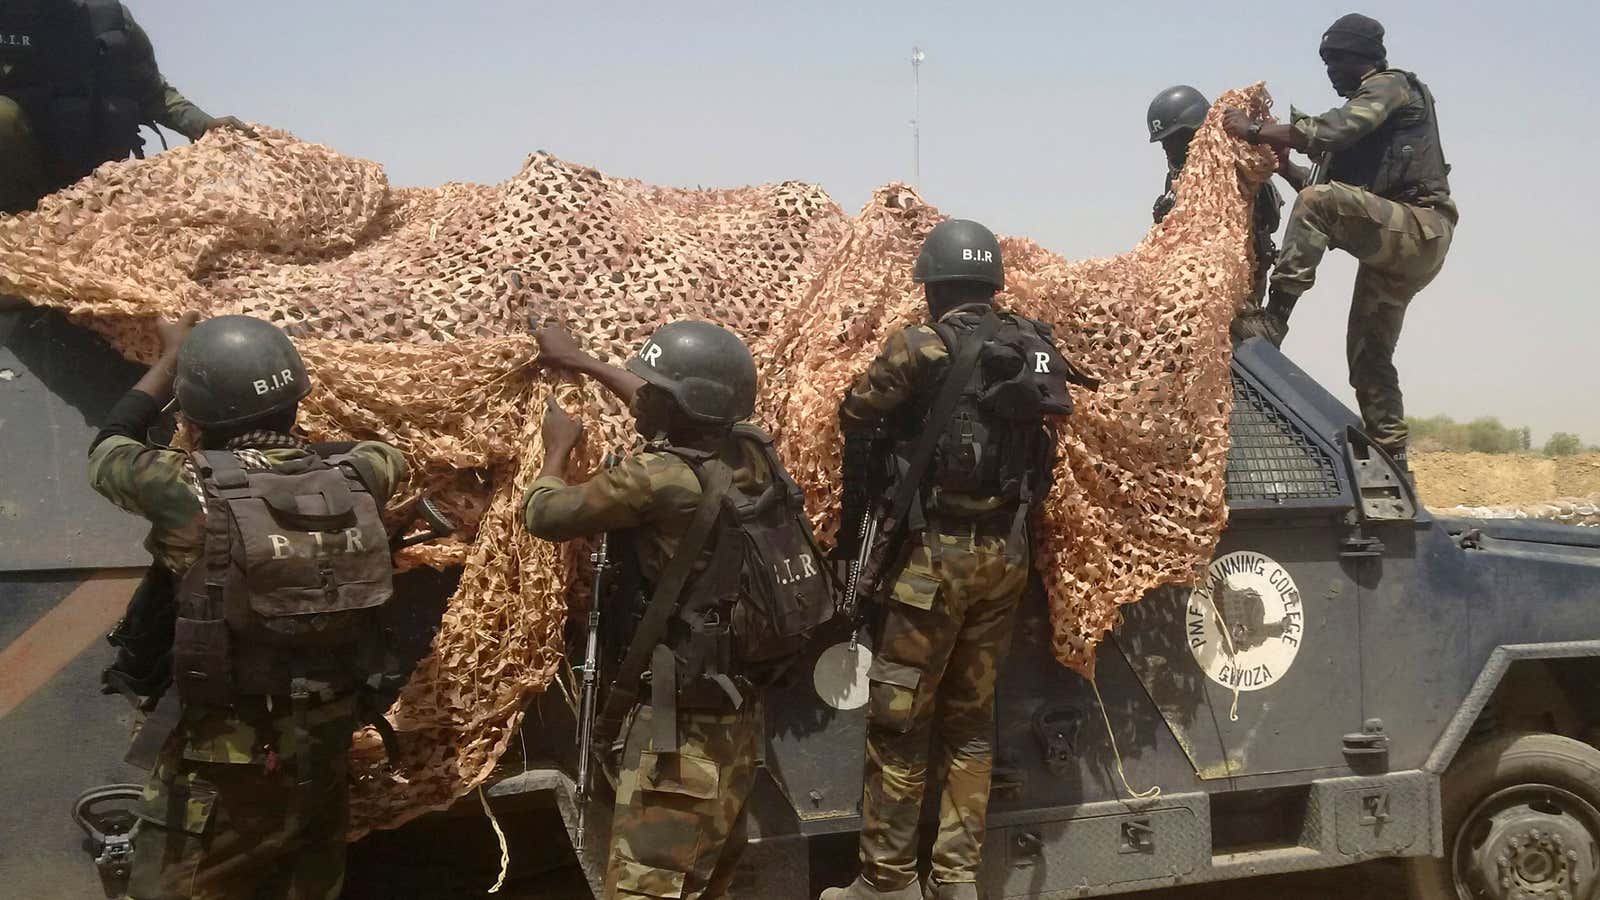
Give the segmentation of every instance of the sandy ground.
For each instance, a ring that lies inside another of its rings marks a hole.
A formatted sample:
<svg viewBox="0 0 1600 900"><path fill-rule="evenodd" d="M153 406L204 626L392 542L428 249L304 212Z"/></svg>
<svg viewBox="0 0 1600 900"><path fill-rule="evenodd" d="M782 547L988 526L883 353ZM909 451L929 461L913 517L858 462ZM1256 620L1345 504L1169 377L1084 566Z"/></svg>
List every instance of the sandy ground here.
<svg viewBox="0 0 1600 900"><path fill-rule="evenodd" d="M1522 505L1564 497L1586 496L1600 491L1600 454L1593 453L1555 459L1535 455L1434 452L1413 454L1411 462L1418 489L1427 505L1436 508L1458 506Z"/></svg>

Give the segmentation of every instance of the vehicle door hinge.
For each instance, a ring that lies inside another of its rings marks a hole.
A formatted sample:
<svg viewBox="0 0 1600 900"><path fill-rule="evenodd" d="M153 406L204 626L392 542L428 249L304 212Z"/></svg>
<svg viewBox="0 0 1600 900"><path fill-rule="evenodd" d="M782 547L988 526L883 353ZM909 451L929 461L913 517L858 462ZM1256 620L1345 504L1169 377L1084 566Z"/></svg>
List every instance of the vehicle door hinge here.
<svg viewBox="0 0 1600 900"><path fill-rule="evenodd" d="M1385 551L1385 546L1379 538L1367 535L1357 526L1352 533L1342 540L1340 554L1341 558L1352 559L1378 558L1382 556Z"/></svg>

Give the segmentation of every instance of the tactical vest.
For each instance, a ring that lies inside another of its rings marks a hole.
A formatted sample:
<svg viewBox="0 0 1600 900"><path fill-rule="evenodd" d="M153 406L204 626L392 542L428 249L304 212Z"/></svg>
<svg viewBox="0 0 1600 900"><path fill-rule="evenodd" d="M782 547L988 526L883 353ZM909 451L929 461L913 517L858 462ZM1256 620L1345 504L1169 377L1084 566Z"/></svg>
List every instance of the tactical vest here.
<svg viewBox="0 0 1600 900"><path fill-rule="evenodd" d="M304 457L261 471L245 469L234 452L208 451L191 456L205 505L205 541L202 556L178 582L173 679L185 703L228 707L243 697L320 695L324 699L365 688L383 689L398 681L400 665L387 646L379 615L393 595L391 555L378 499L369 492L352 457Z"/></svg>
<svg viewBox="0 0 1600 900"><path fill-rule="evenodd" d="M803 492L784 469L767 434L752 426L740 425L732 428L734 439L758 446L772 477L758 492L748 495L735 486L727 492L701 568L686 582L664 641L673 650L681 703L688 706L718 706L727 698L733 679L760 686L771 681L806 647L813 632L834 617L836 609L835 587L806 515ZM690 465L704 484L703 470L712 453L670 446L663 449Z"/></svg>
<svg viewBox="0 0 1600 900"><path fill-rule="evenodd" d="M121 4L115 0L6 0L0 4L0 94L15 100L29 116L31 126L44 148L54 177L65 183L86 175L101 163L125 158L143 145L137 130L143 117L134 84L133 40Z"/></svg>
<svg viewBox="0 0 1600 900"><path fill-rule="evenodd" d="M1333 153L1328 179L1366 189L1384 198L1405 203L1414 203L1423 197L1449 195L1448 174L1451 168L1445 159L1439 135L1434 100L1430 90L1411 72L1391 68L1388 72L1406 77L1413 94L1411 102L1392 112L1380 126L1353 146Z"/></svg>
<svg viewBox="0 0 1600 900"><path fill-rule="evenodd" d="M918 440L936 441L933 456L922 482L923 506L945 516L971 515L976 507L982 511L1025 510L1043 499L1052 477L1056 436L1052 421L1070 414L1074 408L1067 384L1097 385L1075 367L1055 347L1051 325L1000 311L998 328L982 349L945 428L928 434L924 424L932 401L924 399L903 427L896 454L903 460L912 458ZM957 310L931 325L955 360L964 342L975 339L986 305ZM927 390L937 392L942 385L932 385ZM968 502L953 502L954 496Z"/></svg>

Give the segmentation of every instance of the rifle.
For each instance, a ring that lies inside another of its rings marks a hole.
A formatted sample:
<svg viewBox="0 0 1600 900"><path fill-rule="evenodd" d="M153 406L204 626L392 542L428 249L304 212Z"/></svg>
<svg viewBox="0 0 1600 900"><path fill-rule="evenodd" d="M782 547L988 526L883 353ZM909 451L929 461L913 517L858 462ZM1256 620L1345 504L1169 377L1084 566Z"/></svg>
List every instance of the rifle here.
<svg viewBox="0 0 1600 900"><path fill-rule="evenodd" d="M1319 154L1313 161L1307 181L1304 186L1308 187L1327 183L1332 165L1332 152Z"/></svg>
<svg viewBox="0 0 1600 900"><path fill-rule="evenodd" d="M609 568L609 533L602 534L598 547L589 555L594 568L593 587L588 614L585 658L582 670L578 724L578 755L575 803L576 824L574 838L574 850L585 850L586 809L590 783L592 748L599 687L601 604ZM609 452L602 463L608 469L617 463L616 452Z"/></svg>
<svg viewBox="0 0 1600 900"><path fill-rule="evenodd" d="M875 599L880 589L883 566L882 554L875 554L880 522L873 509L869 509L863 514L859 534L859 545L855 558L849 563L847 583L843 601L845 614L852 622L850 646L853 651L858 643L858 632L868 604Z"/></svg>

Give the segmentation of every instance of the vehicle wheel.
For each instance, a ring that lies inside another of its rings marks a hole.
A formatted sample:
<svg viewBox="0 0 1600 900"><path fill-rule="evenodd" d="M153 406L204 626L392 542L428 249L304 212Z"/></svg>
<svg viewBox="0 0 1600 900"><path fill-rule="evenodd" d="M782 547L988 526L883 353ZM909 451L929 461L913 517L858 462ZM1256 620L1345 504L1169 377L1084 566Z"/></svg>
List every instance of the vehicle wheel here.
<svg viewBox="0 0 1600 900"><path fill-rule="evenodd" d="M1408 859L1408 881L1412 900L1600 900L1600 750L1575 740L1552 734L1521 734L1498 737L1464 751L1443 776L1441 789L1444 858Z"/></svg>

